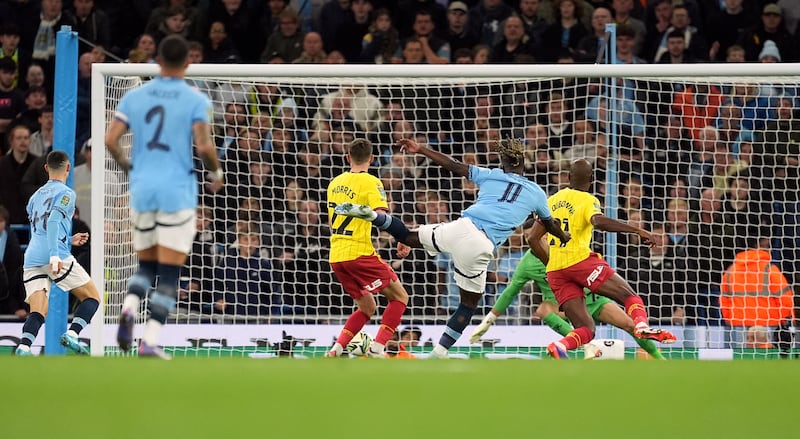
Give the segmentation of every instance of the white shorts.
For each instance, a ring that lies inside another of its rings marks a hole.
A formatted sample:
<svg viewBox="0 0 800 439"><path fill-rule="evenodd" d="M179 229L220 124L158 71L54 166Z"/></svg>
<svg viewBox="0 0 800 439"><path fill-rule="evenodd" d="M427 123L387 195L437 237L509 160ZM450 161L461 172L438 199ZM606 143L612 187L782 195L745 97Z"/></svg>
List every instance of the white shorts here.
<svg viewBox="0 0 800 439"><path fill-rule="evenodd" d="M418 234L420 242L428 253L433 256L439 253L446 253L451 255L455 269L454 278L457 285L467 291L482 294L485 288L488 264L494 259L494 243L467 218L460 218L451 222L436 224L423 225L418 228Z"/></svg>
<svg viewBox="0 0 800 439"><path fill-rule="evenodd" d="M132 233L134 250L139 251L151 248L157 245L189 255L196 232L196 209L184 209L176 212L169 213L158 211L132 212L132 219L133 229Z"/></svg>
<svg viewBox="0 0 800 439"><path fill-rule="evenodd" d="M67 292L71 291L76 288L83 286L90 282L91 278L82 266L77 262L72 255L63 260L63 268L57 277L53 278L49 272L49 265L23 269L23 278L26 294L25 302L28 303L31 296L34 292L44 290L49 297L51 283L54 282L63 290Z"/></svg>

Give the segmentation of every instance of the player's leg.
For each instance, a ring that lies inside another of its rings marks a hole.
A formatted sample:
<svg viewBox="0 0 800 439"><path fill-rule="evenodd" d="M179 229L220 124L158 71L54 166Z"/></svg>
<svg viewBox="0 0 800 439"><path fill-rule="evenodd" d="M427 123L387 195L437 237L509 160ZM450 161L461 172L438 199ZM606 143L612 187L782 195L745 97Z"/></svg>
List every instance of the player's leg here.
<svg viewBox="0 0 800 439"><path fill-rule="evenodd" d="M610 298L621 304L634 322L634 336L637 338L645 338L655 340L664 343L671 343L676 340L675 336L668 331L659 329L651 329L648 323L648 318L644 304L642 300L636 293L627 281L618 274L612 271L613 274L608 277L605 281L599 280L600 284L593 291L597 293ZM606 268L610 271L610 266Z"/></svg>
<svg viewBox="0 0 800 439"><path fill-rule="evenodd" d="M601 298L604 303L600 307L592 316L598 321L605 323L610 324L627 332L633 336L635 327L632 318L625 313L617 304L613 303L607 299ZM652 340L639 338L634 336L634 341L654 358L659 359L665 359L657 346ZM587 298L587 307L592 311Z"/></svg>
<svg viewBox="0 0 800 439"><path fill-rule="evenodd" d="M574 286L580 292L571 294L571 297L561 304L561 307L575 328L560 340L552 343L547 348L547 353L554 358L567 358L567 351L575 349L589 342L594 338L595 324L586 307L585 301L585 297L581 288L576 285Z"/></svg>
<svg viewBox="0 0 800 439"><path fill-rule="evenodd" d="M448 320L443 334L431 353L429 357L438 358L446 357L448 351L460 337L464 329L468 326L481 298L486 286L486 272L489 264L494 257L494 244L468 219L462 218L455 221L434 226L428 225L420 226L418 236L424 248L428 251L450 253L454 266L454 279L460 290L460 299L458 307Z"/></svg>
<svg viewBox="0 0 800 439"><path fill-rule="evenodd" d="M395 333L401 321L408 304L408 294L402 284L397 280L392 280L389 285L380 292L387 298L388 302L382 316L380 328L367 353L368 356L383 357L386 344L392 337Z"/></svg>
<svg viewBox="0 0 800 439"><path fill-rule="evenodd" d="M328 357L337 357L342 355L344 348L372 317L376 311L377 306L373 294L365 289L363 285L391 285L391 281L397 281L397 276L385 262L376 257L363 257L355 260L331 263L331 267L344 290L354 301L357 308L348 318L335 343L326 355Z"/></svg>
<svg viewBox="0 0 800 439"><path fill-rule="evenodd" d="M470 336L470 342L475 343L488 331L489 327L495 323L497 317L504 313L505 311L516 298L526 283L531 280L535 280L539 284L538 277L546 284L546 276L544 264L528 250L521 259L516 268L509 283L495 303L490 311L483 319Z"/></svg>
<svg viewBox="0 0 800 439"><path fill-rule="evenodd" d="M156 250L157 258L156 275L158 280L149 300L150 317L145 326L138 352L140 356L150 356L165 359L170 358L159 346L160 335L166 320L176 305L180 273L191 249L196 229L196 209L183 209L176 212L158 212L156 216L156 235L157 243Z"/></svg>
<svg viewBox="0 0 800 439"><path fill-rule="evenodd" d="M549 297L543 296L543 300L537 308L535 312L535 316L539 317L546 325L563 337L567 335L573 329L572 325L561 316L556 302L554 296Z"/></svg>
<svg viewBox="0 0 800 439"><path fill-rule="evenodd" d="M80 302L75 312L71 323L67 331L60 337L60 343L70 350L78 354L84 355L88 355L89 351L80 343L78 337L80 333L92 319L99 306L100 295L94 283L80 264L76 261L72 261L72 269L65 279L61 280L58 284L63 290L71 292Z"/></svg>
<svg viewBox="0 0 800 439"><path fill-rule="evenodd" d="M128 279L127 290L119 318L119 325L117 335L117 341L120 349L126 352L132 348L134 322L139 312L141 302L149 291L154 285L156 277L158 263L157 259L158 255L156 246L157 242L155 216L155 212L132 212L132 228L133 246L136 251L139 263L137 271Z"/></svg>
<svg viewBox="0 0 800 439"><path fill-rule="evenodd" d="M387 232L400 242L414 248L422 248L416 232L410 231L401 219L381 212L377 212L370 208L369 206L349 203L343 203L333 208L336 214L363 219L371 222L378 228Z"/></svg>
<svg viewBox="0 0 800 439"><path fill-rule="evenodd" d="M48 293L50 286L50 279L47 271L48 266L24 269L23 278L26 291L26 301L30 307L30 312L23 325L20 343L15 350L15 354L19 356L27 356L31 355L31 347L37 337L42 325L44 324L48 309Z"/></svg>

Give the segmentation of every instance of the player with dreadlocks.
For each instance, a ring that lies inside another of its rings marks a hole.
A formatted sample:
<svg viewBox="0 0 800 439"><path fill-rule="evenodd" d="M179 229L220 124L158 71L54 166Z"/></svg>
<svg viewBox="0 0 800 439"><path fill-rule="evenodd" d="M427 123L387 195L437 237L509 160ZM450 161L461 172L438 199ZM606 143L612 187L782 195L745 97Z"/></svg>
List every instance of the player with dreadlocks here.
<svg viewBox="0 0 800 439"><path fill-rule="evenodd" d="M372 210L369 206L344 203L334 209L334 213L370 221L380 229L385 230L400 242L413 248L423 248L432 256L441 253L450 254L455 268L455 281L460 290L460 302L458 308L449 319L444 332L429 357L446 357L449 349L460 337L465 327L469 324L485 288L488 264L494 259L494 252L532 213L536 214L547 231L564 243L570 241L570 234L560 229L560 222L552 218L545 193L539 186L522 176L524 168L524 146L521 141L510 139L497 142L496 147L501 157L502 169L491 169L465 164L408 139L402 139L397 144L408 153L423 155L436 164L456 175L468 178L479 187L476 203L462 211L459 219L445 223L421 225L417 230L411 231L397 218Z"/></svg>

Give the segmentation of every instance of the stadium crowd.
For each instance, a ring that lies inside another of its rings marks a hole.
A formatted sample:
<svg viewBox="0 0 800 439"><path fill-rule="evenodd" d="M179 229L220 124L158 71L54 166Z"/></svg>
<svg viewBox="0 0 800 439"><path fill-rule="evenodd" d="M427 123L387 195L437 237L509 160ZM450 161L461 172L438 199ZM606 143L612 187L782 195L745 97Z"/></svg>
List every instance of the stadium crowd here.
<svg viewBox="0 0 800 439"><path fill-rule="evenodd" d="M163 36L178 33L190 40L192 63L478 63L594 63L608 23L617 23L617 63L792 62L800 60L800 2L751 0L397 0L142 0L131 2L116 0L0 0L0 225L0 313L22 319L27 314L21 277L27 199L46 179L41 160L52 147L55 34L62 25L70 25L83 39L80 46L75 181L79 209L75 227L104 234L121 244L125 226L114 222L88 225L92 142L89 138L90 90L92 62L151 62ZM569 78L494 85L456 86L306 87L257 81L239 83L192 80L214 100L215 138L228 181L220 193L203 183L196 241L182 284L182 310L209 316L309 316L346 314L339 293L325 290L333 283L327 259L328 231L324 189L329 179L346 169L344 149L357 136L374 142L377 170L394 210L410 224L446 222L475 199L475 187L401 153L393 146L399 138L411 137L474 164L497 166L491 143L508 136L524 138L528 146L527 174L552 195L566 180L565 164L574 158L588 157L597 169L596 195L604 197L608 138L605 115L609 105L596 81ZM643 297L651 317L667 324L725 325L719 304L721 276L739 252L752 247L761 238L771 238L773 258L794 285L800 280L800 204L798 198L800 127L796 86L626 80L620 82L621 129L619 139L619 217L650 229L662 245L649 250L632 239L618 242L618 266ZM394 266L412 296L407 317L412 321L446 315L459 301L448 260L415 253L403 260L395 259L390 237L379 236L380 254ZM520 230L499 253L486 306L509 279L525 248ZM533 312L521 312L529 322Z"/></svg>

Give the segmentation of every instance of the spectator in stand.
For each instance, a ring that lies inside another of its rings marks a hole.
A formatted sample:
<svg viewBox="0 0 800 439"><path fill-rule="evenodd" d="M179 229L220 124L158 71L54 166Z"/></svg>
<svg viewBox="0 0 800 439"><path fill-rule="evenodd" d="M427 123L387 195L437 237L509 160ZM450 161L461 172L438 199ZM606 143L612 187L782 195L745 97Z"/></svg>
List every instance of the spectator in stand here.
<svg viewBox="0 0 800 439"><path fill-rule="evenodd" d="M189 29L187 25L186 10L182 5L171 5L165 11L161 22L153 32L151 33L156 40L157 44L167 36L176 34L188 39L194 40L200 37L199 35L193 36L189 36Z"/></svg>
<svg viewBox="0 0 800 439"><path fill-rule="evenodd" d="M560 52L564 50L573 51L577 49L579 43L585 36L589 35L588 27L580 21L584 9L587 5L581 0L556 0L554 3L556 19L544 32L542 38L542 47L537 52L537 59L541 62L555 62L558 58Z"/></svg>
<svg viewBox="0 0 800 439"><path fill-rule="evenodd" d="M266 0L267 12L269 20L265 27L266 31L270 33L274 32L279 29L280 25L280 14L289 6L290 0Z"/></svg>
<svg viewBox="0 0 800 439"><path fill-rule="evenodd" d="M456 52L461 49L472 49L480 40L468 23L468 6L463 2L459 1L455 1L450 4L447 14L448 26L444 32L441 32L442 36L448 43L452 52L451 62L456 62Z"/></svg>
<svg viewBox="0 0 800 439"><path fill-rule="evenodd" d="M405 39L414 34L413 28L417 13L423 11L428 13L432 18L435 28L443 30L447 28L447 23L446 10L443 2L435 0L400 0L397 5L393 10L393 15L396 26L400 34L400 38Z"/></svg>
<svg viewBox="0 0 800 439"><path fill-rule="evenodd" d="M24 320L28 314L28 307L25 302L25 295L22 276L23 252L15 232L9 230L9 211L0 204L0 314L14 314L18 320Z"/></svg>
<svg viewBox="0 0 800 439"><path fill-rule="evenodd" d="M40 128L31 135L29 150L30 153L37 156L45 156L52 150L53 140L53 130L54 126L53 109L52 105L47 105L39 111L38 124Z"/></svg>
<svg viewBox="0 0 800 439"><path fill-rule="evenodd" d="M450 62L450 56L451 50L448 42L440 38L434 34L435 29L432 16L427 11L419 11L416 15L413 27L413 35L406 40L413 39L418 41L422 44L423 58L425 63L432 64L446 64ZM393 62L398 64L400 60L401 53L396 53Z"/></svg>
<svg viewBox="0 0 800 439"><path fill-rule="evenodd" d="M669 239L665 227L661 224L653 224L650 232L656 244L645 251L637 257L629 258L625 276L642 296L647 308L647 312L651 319L655 319L663 324L684 325L685 311L686 258L675 258L674 248Z"/></svg>
<svg viewBox="0 0 800 439"><path fill-rule="evenodd" d="M519 17L523 20L526 32L531 38L534 47L540 47L543 34L548 26L552 21L552 14L548 14L546 9L549 5L547 1L535 0L520 0L519 4L518 13Z"/></svg>
<svg viewBox="0 0 800 439"><path fill-rule="evenodd" d="M642 20L635 18L632 14L634 7L634 0L612 0L611 4L614 15L615 22L619 25L624 25L632 28L635 32L635 45L633 51L634 54L638 56L641 52L647 35L647 28Z"/></svg>
<svg viewBox="0 0 800 439"><path fill-rule="evenodd" d="M77 94L76 129L75 133L76 137L76 145L80 145L91 136L91 113L92 101L91 84L92 64L94 60L94 56L90 51L80 56L78 66Z"/></svg>
<svg viewBox="0 0 800 439"><path fill-rule="evenodd" d="M752 28L758 26L758 18L757 11L752 8L754 2L748 2L748 6L744 4L744 0L724 0L724 7L718 14L714 14L714 19L706 21L711 25L705 28L706 34L711 43L710 56L710 61L723 61L729 48L737 43L740 35Z"/></svg>
<svg viewBox="0 0 800 439"><path fill-rule="evenodd" d="M62 11L63 5L61 0L41 0L41 13L37 18L36 22L27 24L23 30L21 42L25 50L31 52L32 60L41 63L45 71L48 83L46 87L49 91L54 89L56 34L65 25L76 29L77 24L75 18L68 12Z"/></svg>
<svg viewBox="0 0 800 439"><path fill-rule="evenodd" d="M719 112L723 99L720 89L715 84L701 84L696 85L690 84L685 87L681 92L675 94L672 107L673 112L682 116L683 126L690 130L692 139L698 139L701 130L708 126L713 124Z"/></svg>
<svg viewBox="0 0 800 439"><path fill-rule="evenodd" d="M738 42L745 50L745 57L748 62L754 62L758 61L758 57L766 41L771 40L775 43L779 51L785 60L791 62L797 60L795 42L793 37L783 24L781 8L772 2L763 7L760 23L755 27L742 33L739 38Z"/></svg>
<svg viewBox="0 0 800 439"><path fill-rule="evenodd" d="M264 49L266 38L272 30L262 23L265 2L261 1L224 0L213 3L209 13L209 22L220 21L224 24L228 35L244 63L257 63Z"/></svg>
<svg viewBox="0 0 800 439"><path fill-rule="evenodd" d="M319 16L321 17L318 30L322 38L324 45L323 49L327 53L341 49L336 46L337 37L352 21L351 0L331 0L321 7Z"/></svg>
<svg viewBox="0 0 800 439"><path fill-rule="evenodd" d="M106 47L111 47L112 40L110 22L106 14L101 10L95 8L94 0L73 0L73 13L76 20L76 26L72 31L77 31L79 36L95 45L100 45ZM80 54L92 50L92 46L80 41L79 50Z"/></svg>
<svg viewBox="0 0 800 439"><path fill-rule="evenodd" d="M190 0L164 0L163 5L157 8L153 9L149 17L148 22L144 29L145 32L153 35L157 35L161 32L166 34L175 33L180 33L189 40L196 40L200 38L207 24L203 22L204 18L205 12L198 8L190 5ZM180 24L178 23L177 14L180 10L181 17ZM174 23L169 23L171 17ZM176 30L179 25L181 30Z"/></svg>
<svg viewBox="0 0 800 439"><path fill-rule="evenodd" d="M323 43L320 34L316 32L309 32L304 36L302 46L303 49L301 54L291 62L297 64L315 64L324 63L327 58L327 54L323 50Z"/></svg>
<svg viewBox="0 0 800 439"><path fill-rule="evenodd" d="M781 54L776 45L773 41L769 40L764 43L763 48L759 54L758 59L758 63L778 63L782 61Z"/></svg>
<svg viewBox="0 0 800 439"><path fill-rule="evenodd" d="M377 9L373 22L368 31L362 38L361 52L358 59L361 62L372 64L380 64L389 63L391 59L400 48L399 34L393 25L392 17L388 9Z"/></svg>
<svg viewBox="0 0 800 439"><path fill-rule="evenodd" d="M575 54L579 61L586 62L595 62L597 57L598 52L603 43L605 35L605 25L613 22L613 18L609 9L601 6L594 9L592 16L591 26L593 32L580 40L575 49ZM622 26L617 26L617 49L619 58L619 39Z"/></svg>
<svg viewBox="0 0 800 439"><path fill-rule="evenodd" d="M685 33L677 30L674 30L667 35L667 49L656 62L662 64L686 64L698 62L686 48Z"/></svg>
<svg viewBox="0 0 800 439"><path fill-rule="evenodd" d="M617 64L643 64L648 62L634 54L634 50L636 34L634 29L626 25L619 25L617 28L616 40L617 38ZM602 11L602 7L597 9Z"/></svg>
<svg viewBox="0 0 800 439"><path fill-rule="evenodd" d="M639 53L642 58L649 60L653 60L662 36L671 25L671 21L673 10L673 0L656 0L654 1L649 1L647 5L652 12L646 21L646 27L647 33L643 43L642 49Z"/></svg>
<svg viewBox="0 0 800 439"><path fill-rule="evenodd" d="M746 174L739 174L731 177L729 187L724 196L722 209L722 213L725 224L733 225L735 233L734 237L737 248L746 248L752 240L759 238L766 224L770 224L771 208L769 201L761 201L757 198L753 198L751 189Z"/></svg>
<svg viewBox="0 0 800 439"><path fill-rule="evenodd" d="M481 44L491 47L501 30L500 24L515 12L508 4L500 0L480 0L478 4L474 6L470 9L468 23L474 34L477 35Z"/></svg>
<svg viewBox="0 0 800 439"><path fill-rule="evenodd" d="M26 209L27 199L22 195L21 185L22 179L25 173L37 157L29 153L30 135L30 129L24 125L18 125L11 128L8 132L10 152L0 158L0 204L8 208L10 224L26 224L28 220Z"/></svg>
<svg viewBox="0 0 800 439"><path fill-rule="evenodd" d="M690 293L687 314L696 319L696 324L703 325L718 326L722 324L719 305L720 283L723 271L733 261L736 248L734 244L734 232L733 227L724 223L721 211L722 205L718 193L712 188L706 188L701 193L699 206L690 217L690 225L687 241L689 253Z"/></svg>
<svg viewBox="0 0 800 439"><path fill-rule="evenodd" d="M281 308L281 300L277 283L273 279L272 268L267 256L262 254L262 235L256 225L249 223L245 223L237 228L236 241L232 246L215 270L214 276L216 283L214 290L217 295L214 306L225 313L239 317L268 317L272 314L280 314Z"/></svg>
<svg viewBox="0 0 800 439"><path fill-rule="evenodd" d="M136 55L142 56L141 60L137 59L135 60L131 57L128 62L132 62L155 63L156 46L155 39L151 34L142 34L137 38L133 51L140 52Z"/></svg>
<svg viewBox="0 0 800 439"><path fill-rule="evenodd" d="M358 60L362 50L362 44L363 38L369 31L372 24L373 0L351 0L351 7L352 17L348 26L340 30L337 36L337 40L333 45L333 50L337 50L341 52L346 59L356 61Z"/></svg>
<svg viewBox="0 0 800 439"><path fill-rule="evenodd" d="M700 61L704 61L708 60L709 52L707 41L701 32L694 26L692 26L688 9L683 5L674 5L671 21L671 26L661 34L653 56L653 60L660 60L663 54L669 51L668 42L668 38L676 31L684 34L684 45L692 57Z"/></svg>
<svg viewBox="0 0 800 439"><path fill-rule="evenodd" d="M197 217L195 221L197 231L193 241L191 253L181 273L182 284L179 293L179 300L188 304L189 310L198 310L211 313L215 306L213 295L214 279L214 269L217 265L218 254L214 228L213 211L210 207L199 205L197 209ZM224 309L216 309L221 312Z"/></svg>
<svg viewBox="0 0 800 439"><path fill-rule="evenodd" d="M39 64L33 63L28 66L23 82L26 89L35 86L42 87L44 88L46 84L44 72L42 68ZM52 96L52 92L48 90L48 100L53 101L50 99Z"/></svg>
<svg viewBox="0 0 800 439"><path fill-rule="evenodd" d="M19 113L25 109L25 97L22 91L17 87L13 85L17 67L15 62L10 58L0 58L0 155L7 153L6 143L7 135L12 121Z"/></svg>
<svg viewBox="0 0 800 439"><path fill-rule="evenodd" d="M225 27L225 24L221 21L214 21L210 26L206 44L204 46L203 61L209 63L238 63L241 61L239 53L233 43L228 37Z"/></svg>
<svg viewBox="0 0 800 439"><path fill-rule="evenodd" d="M473 49L473 60L474 64L487 64L491 55L491 47L481 44L477 44Z"/></svg>
<svg viewBox="0 0 800 439"><path fill-rule="evenodd" d="M504 64L509 64L513 63L518 55L525 55L534 56L534 51L530 37L526 34L523 22L518 16L513 15L504 20L503 38L494 46L490 60L491 63Z"/></svg>
<svg viewBox="0 0 800 439"><path fill-rule="evenodd" d="M4 58L8 58L12 60L16 63L13 86L23 89L27 87L24 76L31 63L31 54L27 51L19 47L21 35L19 28L16 23L6 22L0 25L0 59Z"/></svg>
<svg viewBox="0 0 800 439"><path fill-rule="evenodd" d="M781 344L782 355L787 356L791 345L791 336L788 332L788 327L795 318L792 287L778 266L772 262L770 240L767 234L750 240L750 248L737 253L732 263L725 271L721 280L720 304L722 315L726 323L733 327L733 347L741 348L745 338L746 327L771 327L775 330L787 332L788 337L778 337L778 341L789 339L789 343Z"/></svg>
<svg viewBox="0 0 800 439"><path fill-rule="evenodd" d="M261 63L267 63L275 53L287 62L291 62L299 57L303 50L303 40L305 35L300 29L299 19L296 13L291 9L286 8L280 15L280 24L279 29L275 31L269 36L266 46L261 55Z"/></svg>
<svg viewBox="0 0 800 439"><path fill-rule="evenodd" d="M23 124L29 127L32 132L38 131L40 127L38 119L41 113L41 111L48 103L46 90L42 87L30 87L25 93L25 107L9 125L14 125Z"/></svg>
<svg viewBox="0 0 800 439"><path fill-rule="evenodd" d="M727 49L725 57L725 62L732 63L741 63L746 62L745 51L743 47L737 44L734 44Z"/></svg>

